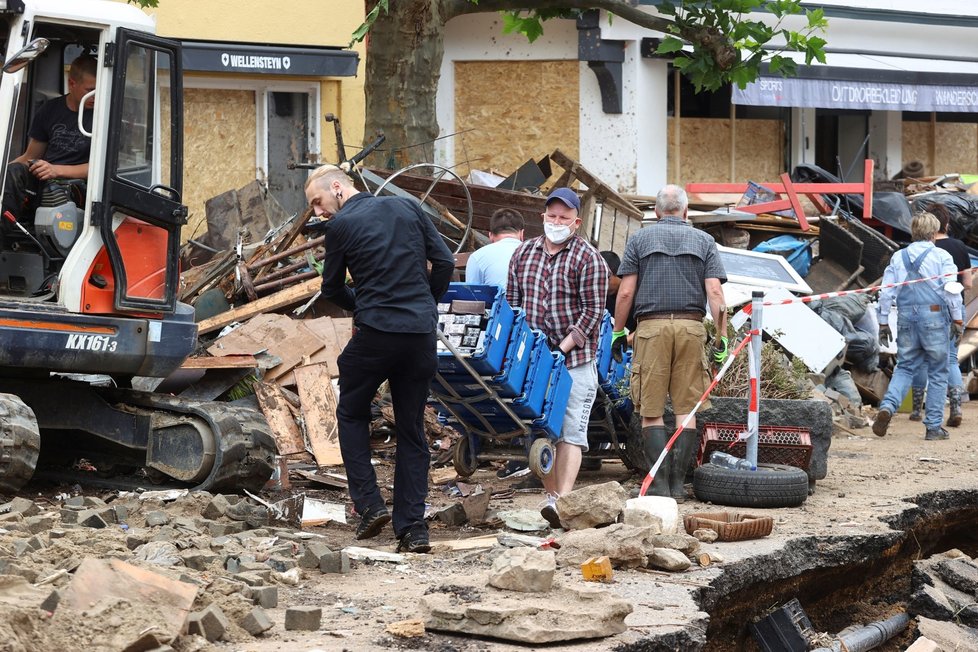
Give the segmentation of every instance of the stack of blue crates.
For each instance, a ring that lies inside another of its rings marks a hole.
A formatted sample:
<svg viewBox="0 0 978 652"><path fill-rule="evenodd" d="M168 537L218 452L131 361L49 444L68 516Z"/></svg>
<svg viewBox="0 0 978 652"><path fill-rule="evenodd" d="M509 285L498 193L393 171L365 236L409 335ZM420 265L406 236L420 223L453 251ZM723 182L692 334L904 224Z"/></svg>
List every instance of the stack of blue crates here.
<svg viewBox="0 0 978 652"><path fill-rule="evenodd" d="M597 369L599 384L604 385L608 380L612 364L612 357L611 348L613 329L613 320L611 314L605 309L599 330L597 357Z"/></svg>
<svg viewBox="0 0 978 652"><path fill-rule="evenodd" d="M511 410L522 420L529 423L531 431L553 438L559 436L572 382L561 353L551 351L544 333L528 327L523 311L509 307L503 291L497 287L453 283L439 303L449 303L455 300L485 301L488 317L485 336L479 348L465 359L499 397L505 399ZM438 370L445 382L462 397L475 397L485 393L479 383L466 372L460 361L447 351L438 351ZM473 403L473 408L499 432L509 432L520 428L493 399ZM483 423L463 406L457 410L464 424L481 429ZM436 379L432 386L437 394L445 394L444 388Z"/></svg>
<svg viewBox="0 0 978 652"><path fill-rule="evenodd" d="M626 420L631 418L633 407L629 392L632 354L632 350L626 350L620 363L612 360L607 380L600 384L617 409Z"/></svg>

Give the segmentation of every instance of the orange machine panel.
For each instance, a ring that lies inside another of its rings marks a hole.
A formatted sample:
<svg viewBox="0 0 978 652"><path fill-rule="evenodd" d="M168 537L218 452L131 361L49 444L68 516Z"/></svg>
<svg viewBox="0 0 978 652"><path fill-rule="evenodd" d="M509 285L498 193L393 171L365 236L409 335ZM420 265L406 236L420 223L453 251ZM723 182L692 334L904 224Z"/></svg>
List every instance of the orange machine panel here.
<svg viewBox="0 0 978 652"><path fill-rule="evenodd" d="M114 232L123 260L127 278L129 296L145 298L160 298L164 297L167 244L167 231L131 217L126 217L123 222ZM115 312L114 305L115 281L106 247L102 247L89 269L82 293L82 313L111 314ZM106 281L105 287L100 287L91 280L99 276Z"/></svg>

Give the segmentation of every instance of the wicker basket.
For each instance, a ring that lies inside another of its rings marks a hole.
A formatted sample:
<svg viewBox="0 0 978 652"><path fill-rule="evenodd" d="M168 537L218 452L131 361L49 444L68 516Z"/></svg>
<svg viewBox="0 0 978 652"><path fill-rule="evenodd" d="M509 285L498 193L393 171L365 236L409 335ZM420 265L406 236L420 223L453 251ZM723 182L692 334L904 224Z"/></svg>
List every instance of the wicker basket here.
<svg viewBox="0 0 978 652"><path fill-rule="evenodd" d="M773 530L774 518L765 516L756 516L748 514L724 512L713 512L711 513L696 513L685 516L684 526L688 534L692 534L696 529L711 529L718 533L718 541L739 541L764 537L770 535Z"/></svg>

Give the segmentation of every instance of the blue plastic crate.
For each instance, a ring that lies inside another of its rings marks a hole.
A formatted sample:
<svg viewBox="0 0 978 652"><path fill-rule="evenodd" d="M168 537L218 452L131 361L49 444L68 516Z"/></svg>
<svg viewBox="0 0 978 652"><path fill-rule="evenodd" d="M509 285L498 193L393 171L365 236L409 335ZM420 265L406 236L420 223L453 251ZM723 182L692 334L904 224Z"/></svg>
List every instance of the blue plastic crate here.
<svg viewBox="0 0 978 652"><path fill-rule="evenodd" d="M557 439L560 435L572 385L572 379L565 365L562 363L554 367L550 379L543 415L532 422L533 431L544 432L550 439Z"/></svg>
<svg viewBox="0 0 978 652"><path fill-rule="evenodd" d="M599 384L603 384L607 381L613 361L611 349L612 335L614 330L613 325L613 320L611 314L605 309L604 315L601 321L599 330L597 354L597 369Z"/></svg>
<svg viewBox="0 0 978 652"><path fill-rule="evenodd" d="M564 366L564 357L560 352L550 352L545 335L538 333L523 391L521 395L513 399L511 406L514 412L523 419L535 419L542 416L545 403L551 375L556 366Z"/></svg>
<svg viewBox="0 0 978 652"><path fill-rule="evenodd" d="M599 383L609 396L614 399L619 398L620 393L628 394L628 386L630 379L630 374L632 354L632 350L627 350L624 354L621 362L612 361L607 378Z"/></svg>
<svg viewBox="0 0 978 652"><path fill-rule="evenodd" d="M515 319L505 357L503 370L501 374L492 378L488 384L502 397L511 398L520 395L529 369L529 364L534 344L533 333L526 323L525 314L521 309L515 309Z"/></svg>
<svg viewBox="0 0 978 652"><path fill-rule="evenodd" d="M514 321L514 312L506 300L504 290L494 285L468 285L460 283L452 283L443 297L439 299L439 303L449 303L455 300L464 300L485 301L488 314L488 319L484 338L480 347L465 360L481 375L496 375L502 372L505 355ZM447 351L439 351L438 356L438 368L440 372L451 374L466 374L463 364Z"/></svg>

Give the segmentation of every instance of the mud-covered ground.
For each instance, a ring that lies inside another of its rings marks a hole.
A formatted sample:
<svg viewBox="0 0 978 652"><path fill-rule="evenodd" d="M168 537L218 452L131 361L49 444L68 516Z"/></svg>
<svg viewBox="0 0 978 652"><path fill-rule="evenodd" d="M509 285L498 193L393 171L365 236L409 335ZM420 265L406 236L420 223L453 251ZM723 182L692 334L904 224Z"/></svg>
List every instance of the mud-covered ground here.
<svg viewBox="0 0 978 652"><path fill-rule="evenodd" d="M902 530L921 525L918 502L928 518L974 506L978 488L978 403L966 403L964 426L952 430L950 441L924 442L922 426L899 414L892 420L889 437L877 439L868 428L850 432L836 430L830 451L827 478L818 482L815 493L800 508L762 510L776 520L773 534L765 539L702 545L705 551L719 553L724 562L683 572L617 571L609 589L632 603L635 611L627 618L628 631L612 638L549 646L547 650L669 649L642 645L642 640L681 640L685 630L707 637L706 650L753 649L740 622L797 594L817 627L840 629L855 621L885 617L900 607L910 557L934 553L933 546L959 547L970 556L978 554L975 535L958 537L948 523L949 538L932 537L922 530L896 537L891 522ZM498 523L483 527L448 527L433 521L430 534L435 547L431 555L408 555L406 563L356 562L348 575L303 571L298 585L279 584L279 606L267 612L276 626L257 639L233 626L225 642L207 643L198 637L179 639L179 650L305 651L410 649L473 652L484 650L523 650L529 648L506 642L430 632L420 639L396 638L385 630L390 623L421 617L419 601L428 590L450 584L483 585L494 552L487 548L453 552L436 544L504 530ZM0 560L38 568L38 582L57 566L46 555L58 555L58 559L132 557L117 526L61 537L55 546L17 556L8 540L0 541ZM38 617L26 606L0 615L0 650L70 649L81 625ZM512 491L521 479L497 480L494 468L480 469L468 482L493 493L490 511L539 507L542 491ZM330 524L310 529L335 550L358 543L393 552L395 543L390 528L370 542L354 542L351 525ZM321 606L323 623L318 632L292 632L283 630L286 606ZM608 461L599 472L582 472L580 484L617 480L631 490L639 483L618 461ZM92 614L83 627L109 629L139 615L120 607ZM65 487L32 486L20 495L55 508ZM240 602L216 589L217 582L195 608L213 600L231 617L242 609ZM433 510L460 500L433 486L429 499ZM307 495L332 502L345 502L342 492L306 489ZM571 585L582 582L579 569L558 569L558 582ZM718 509L691 498L679 507L682 514ZM903 650L914 638L912 630L882 650ZM392 467L382 458L377 468L383 484L390 485ZM849 605L833 591L831 583L861 586L845 594ZM189 519L204 504L188 499L180 508ZM113 492L83 489L83 493L113 501ZM213 583L221 570L189 574ZM146 509L132 511L133 526L142 526ZM859 573L874 575L878 581L863 584L852 579ZM64 577L29 594L67 583ZM825 577L819 580L819 559L826 559ZM796 567L804 580L786 579ZM525 599L547 601L547 595L528 595ZM847 554L854 563L850 571L845 564ZM702 607L717 615L712 621ZM884 558L874 565L867 559ZM847 541L859 542L847 550Z"/></svg>

